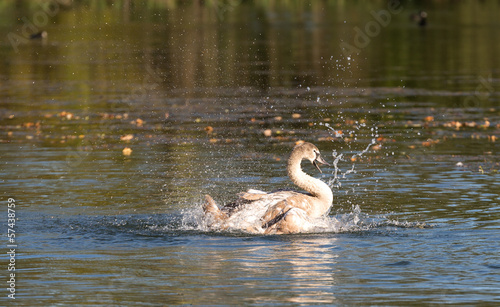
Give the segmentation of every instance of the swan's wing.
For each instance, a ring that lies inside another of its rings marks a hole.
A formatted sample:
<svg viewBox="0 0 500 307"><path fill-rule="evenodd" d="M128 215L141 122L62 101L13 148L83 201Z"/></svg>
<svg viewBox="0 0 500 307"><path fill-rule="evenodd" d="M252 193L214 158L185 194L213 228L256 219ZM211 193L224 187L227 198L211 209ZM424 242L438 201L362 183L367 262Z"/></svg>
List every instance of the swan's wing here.
<svg viewBox="0 0 500 307"><path fill-rule="evenodd" d="M240 210L243 206L262 199L269 194L263 191L251 189L247 190L249 191L243 192L238 194L238 198L234 201L225 205L221 208L224 212L230 215L231 215L235 212Z"/></svg>
<svg viewBox="0 0 500 307"><path fill-rule="evenodd" d="M256 212L259 210L264 210L263 214L269 207L274 205L279 202L293 197L299 195L304 195L301 193L293 191L285 190L269 193L263 191L251 189L247 191L239 194L237 200L231 203L225 205L221 210L225 213L230 216L242 210L245 210L251 212Z"/></svg>
<svg viewBox="0 0 500 307"><path fill-rule="evenodd" d="M268 194L267 192L260 190L253 189L249 189L248 191L247 189L247 193L262 194Z"/></svg>
<svg viewBox="0 0 500 307"><path fill-rule="evenodd" d="M299 192L291 190L277 190L270 193L258 190L251 189L247 191L239 194L239 198L236 202L240 204L248 203L260 200L273 203L292 197L302 195L306 195L310 196L312 194Z"/></svg>
<svg viewBox="0 0 500 307"><path fill-rule="evenodd" d="M258 190L250 189L247 191L239 194L239 200L238 198L237 202L244 202L255 201L260 199L268 195L268 193Z"/></svg>

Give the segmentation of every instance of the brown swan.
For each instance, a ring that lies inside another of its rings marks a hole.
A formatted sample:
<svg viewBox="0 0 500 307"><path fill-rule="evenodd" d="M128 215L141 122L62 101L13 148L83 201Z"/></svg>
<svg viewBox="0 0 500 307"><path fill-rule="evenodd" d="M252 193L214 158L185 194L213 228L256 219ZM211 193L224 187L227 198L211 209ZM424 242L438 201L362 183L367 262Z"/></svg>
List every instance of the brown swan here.
<svg viewBox="0 0 500 307"><path fill-rule="evenodd" d="M203 207L208 226L212 229L217 230L235 229L253 233L280 234L305 232L313 230L314 225L311 220L327 215L334 199L332 191L326 183L307 174L301 168L301 161L305 159L310 161L321 173L318 163L329 165L321 156L317 147L310 143L305 142L295 146L288 160L287 169L289 177L294 184L308 193L292 191L280 191L269 193L256 190L249 190L240 194L235 202L219 208L211 196L206 195Z"/></svg>

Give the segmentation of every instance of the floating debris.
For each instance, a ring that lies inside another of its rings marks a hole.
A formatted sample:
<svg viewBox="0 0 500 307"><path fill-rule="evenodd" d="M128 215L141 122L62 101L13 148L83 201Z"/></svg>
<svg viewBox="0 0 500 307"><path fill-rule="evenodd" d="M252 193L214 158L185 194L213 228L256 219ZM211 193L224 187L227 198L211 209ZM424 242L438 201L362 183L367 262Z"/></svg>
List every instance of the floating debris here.
<svg viewBox="0 0 500 307"><path fill-rule="evenodd" d="M138 118L137 119L131 122L131 124L136 125L138 127L143 127L143 124L146 122L142 120L143 119Z"/></svg>
<svg viewBox="0 0 500 307"><path fill-rule="evenodd" d="M64 111L63 111L58 114L59 117L66 118L68 120L69 120L73 119L74 115L72 113Z"/></svg>
<svg viewBox="0 0 500 307"><path fill-rule="evenodd" d="M126 156L130 156L132 152L132 149L128 147L125 147L122 151L123 155Z"/></svg>
<svg viewBox="0 0 500 307"><path fill-rule="evenodd" d="M444 127L455 128L457 130L458 130L464 125L460 122L456 121L453 121L446 123L443 125Z"/></svg>
<svg viewBox="0 0 500 307"><path fill-rule="evenodd" d="M207 126L203 129L208 133L206 134L211 134L214 130L215 129L211 126Z"/></svg>
<svg viewBox="0 0 500 307"><path fill-rule="evenodd" d="M373 146L372 149L372 150L377 151L381 149L382 149L382 145L381 144L377 144Z"/></svg>
<svg viewBox="0 0 500 307"><path fill-rule="evenodd" d="M429 140L422 142L422 146L427 147L433 146L434 145L440 142L439 138L438 140L427 139Z"/></svg>
<svg viewBox="0 0 500 307"><path fill-rule="evenodd" d="M129 141L133 139L134 137L134 135L132 134L126 134L128 135L121 136L120 139L122 141Z"/></svg>
<svg viewBox="0 0 500 307"><path fill-rule="evenodd" d="M327 136L329 137L320 137L319 136L318 141L331 141L335 140L335 138L331 136Z"/></svg>

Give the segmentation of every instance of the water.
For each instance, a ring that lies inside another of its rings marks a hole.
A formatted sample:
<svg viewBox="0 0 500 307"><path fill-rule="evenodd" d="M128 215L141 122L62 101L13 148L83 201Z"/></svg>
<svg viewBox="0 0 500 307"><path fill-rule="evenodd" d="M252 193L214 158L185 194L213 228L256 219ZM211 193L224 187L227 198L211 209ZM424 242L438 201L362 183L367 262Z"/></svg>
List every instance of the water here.
<svg viewBox="0 0 500 307"><path fill-rule="evenodd" d="M386 3L297 5L229 2L225 5L182 5L167 1L133 5L78 3L59 10L44 28L49 34L47 41L26 41L14 48L7 39L1 42L0 91L0 162L3 251L8 252L8 198L16 202L16 305L213 305L392 305L423 304L494 305L500 302L500 217L499 142L500 132L498 40L497 2L429 3L429 24L423 29L408 21L409 14L422 9L412 2L403 2L403 9L357 54L344 55L339 47L341 40L353 44L354 26L363 29L374 18L369 12L387 9ZM305 171L331 184L335 196L327 227L316 233L278 236L258 236L237 232L209 232L200 217L203 195L209 193L220 203L231 201L237 193L248 188L267 190L293 187L286 176L285 162L292 147L299 139L315 143L326 160L337 167L324 167L322 176L312 166L304 164ZM4 4L0 18L0 36L22 31L21 15L30 18L40 9L28 3ZM3 258L0 278L5 285L9 279L8 256ZM2 306L13 303L6 288L1 296ZM133 151L124 156L125 147Z"/></svg>

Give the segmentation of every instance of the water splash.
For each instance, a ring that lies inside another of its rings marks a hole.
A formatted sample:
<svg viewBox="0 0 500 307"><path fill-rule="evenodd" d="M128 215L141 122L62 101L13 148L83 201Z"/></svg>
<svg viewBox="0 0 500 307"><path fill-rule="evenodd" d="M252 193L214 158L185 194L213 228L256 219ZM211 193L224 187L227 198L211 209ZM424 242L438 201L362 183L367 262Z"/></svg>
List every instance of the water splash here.
<svg viewBox="0 0 500 307"><path fill-rule="evenodd" d="M370 216L362 211L360 205L353 205L350 212L344 214L330 215L309 221L315 226L309 230L301 233L336 233L359 232L389 229L391 231L398 228L424 228L433 226L424 223L393 220L385 216ZM210 234L239 235L263 235L246 231L238 227L222 230L215 230L209 227L207 221L203 212L201 204L189 209L182 210L181 217L175 224L162 226L165 231L183 231L187 232L192 231Z"/></svg>
<svg viewBox="0 0 500 307"><path fill-rule="evenodd" d="M355 167L355 163L353 162L351 168L344 172L340 169L338 165L340 161L347 161L343 157L345 156L342 153L338 154L336 150L332 150L332 156L334 160L333 164L334 170L332 174L333 178L329 179L328 184L330 187L334 187L340 189L342 185L340 179L345 179L347 175L352 173L356 173ZM377 144L376 140L377 139L373 138L366 148L360 152L356 153L351 156L350 161L356 161L358 157L360 158L369 151L371 146Z"/></svg>
<svg viewBox="0 0 500 307"><path fill-rule="evenodd" d="M364 150L359 153L354 154L351 159L351 160L355 158L356 157L361 157L366 153L369 151L370 147L376 144L376 140L374 137L371 141L371 143L367 145L367 146Z"/></svg>
<svg viewBox="0 0 500 307"><path fill-rule="evenodd" d="M357 173L355 162L369 153L372 147L377 144L378 132L378 128L374 127L370 128L365 122L356 122L356 125L347 130L347 136L354 142L345 142L350 150L352 145L358 143L358 137L368 137L368 144L361 149L356 151L352 150L342 153L332 150L333 164L333 178L330 178L327 183L330 187L340 189L342 188L342 183L349 175ZM394 226L399 227L397 223L392 222L384 217L371 217L364 213L359 205L354 204L350 212L333 216L331 215L309 221L313 226L306 233L334 233L360 231L364 231L383 226ZM247 231L249 225L262 225L261 217L266 210L262 211L257 208L248 208L249 213L244 216L252 216L251 221L235 219L235 226L222 230L215 230L209 227L210 222L206 220L201 204L194 208L182 211L182 220L179 226L180 230L191 231L191 230L212 233L239 234L260 234L264 231L258 232ZM344 139L344 133L340 130L336 129L327 123L318 123L323 126L332 131L336 138L340 138ZM341 162L347 162L348 166L345 168L341 168ZM355 194L355 188L351 189Z"/></svg>
<svg viewBox="0 0 500 307"><path fill-rule="evenodd" d="M339 161L341 161L343 156L343 154L337 154L336 150L333 150L332 155L334 159L334 161L332 165L334 166L334 171L333 173L334 177L330 179L329 178L328 185L331 187L335 187L339 189L341 187L341 183L338 175L340 171L341 172L338 166Z"/></svg>
<svg viewBox="0 0 500 307"><path fill-rule="evenodd" d="M140 246L163 245L167 243L166 238L173 239L180 236L206 234L206 235L255 236L255 234L242 231L231 230L215 231L208 227L200 204L195 204L191 207L173 213L163 214L139 214L108 216L98 215L59 216L53 215L26 214L24 218L26 228L43 240L43 244L59 248L80 249L84 246L88 248L94 248L109 244L123 246L131 244L135 247ZM398 229L419 228L425 228L434 226L423 223L393 220L386 217L371 217L362 211L359 206L353 206L350 213L324 217L312 221L316 227L307 232L325 234L376 231L393 231ZM32 244L40 244L40 240L38 240Z"/></svg>

